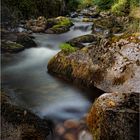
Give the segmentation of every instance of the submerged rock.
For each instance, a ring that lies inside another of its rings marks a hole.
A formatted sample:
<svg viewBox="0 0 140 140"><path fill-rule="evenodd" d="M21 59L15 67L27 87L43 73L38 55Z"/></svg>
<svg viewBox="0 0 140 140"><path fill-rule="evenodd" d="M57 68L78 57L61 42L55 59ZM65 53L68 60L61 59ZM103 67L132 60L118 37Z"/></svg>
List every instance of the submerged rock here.
<svg viewBox="0 0 140 140"><path fill-rule="evenodd" d="M55 140L94 140L92 139L92 135L89 131L86 124L86 120L83 118L79 120L74 120L72 119L64 121L65 122L57 125L56 124L55 133L56 134L55 137L52 139Z"/></svg>
<svg viewBox="0 0 140 140"><path fill-rule="evenodd" d="M52 73L58 76L73 82L84 87L97 87L97 88L107 92L139 92L140 90L140 86L139 88L140 82L140 74L139 76L140 70L139 64L140 60L140 44L138 36L132 35L127 35L129 36L114 37L110 39L98 39L97 43L88 47L86 47L69 54L67 54L62 51L52 58L48 64L48 72Z"/></svg>
<svg viewBox="0 0 140 140"><path fill-rule="evenodd" d="M30 112L30 111L20 107L13 104L10 98L3 93L2 92L1 109L1 118L2 118L1 122L2 126L1 131L1 136L2 140L46 140L47 138L47 137L51 131L51 126L50 126L48 121L40 118L34 114Z"/></svg>
<svg viewBox="0 0 140 140"><path fill-rule="evenodd" d="M102 140L113 140L111 139L120 140L138 140L139 138L139 102L140 98L139 97L139 93L105 93L97 99L93 105L89 114L88 115L87 119L87 123L93 136L93 139Z"/></svg>

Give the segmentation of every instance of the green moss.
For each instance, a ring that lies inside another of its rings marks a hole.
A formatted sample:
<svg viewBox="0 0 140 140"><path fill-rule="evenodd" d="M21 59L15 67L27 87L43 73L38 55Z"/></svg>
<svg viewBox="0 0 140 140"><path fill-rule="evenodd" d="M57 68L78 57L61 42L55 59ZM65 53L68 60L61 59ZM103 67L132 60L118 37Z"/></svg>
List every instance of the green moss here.
<svg viewBox="0 0 140 140"><path fill-rule="evenodd" d="M78 48L73 47L69 44L68 43L64 43L60 45L61 50L65 53L67 54L72 53L78 50L76 49Z"/></svg>
<svg viewBox="0 0 140 140"><path fill-rule="evenodd" d="M119 0L115 1L116 2L112 5L111 10L112 12L117 14L118 15L126 15L126 13L131 13L132 10L136 8L135 7L139 6L139 1L137 0Z"/></svg>
<svg viewBox="0 0 140 140"><path fill-rule="evenodd" d="M61 17L60 18L60 19L57 24L52 27L53 28L60 28L66 26L68 27L72 25L72 23L70 19L69 18Z"/></svg>
<svg viewBox="0 0 140 140"><path fill-rule="evenodd" d="M122 15L124 10L125 10L127 2L127 0L118 0L118 2L117 2L112 6L111 10L114 14L115 13L119 15Z"/></svg>
<svg viewBox="0 0 140 140"><path fill-rule="evenodd" d="M9 42L11 41L2 43L2 48L9 49L18 49L23 48L23 46L14 42Z"/></svg>

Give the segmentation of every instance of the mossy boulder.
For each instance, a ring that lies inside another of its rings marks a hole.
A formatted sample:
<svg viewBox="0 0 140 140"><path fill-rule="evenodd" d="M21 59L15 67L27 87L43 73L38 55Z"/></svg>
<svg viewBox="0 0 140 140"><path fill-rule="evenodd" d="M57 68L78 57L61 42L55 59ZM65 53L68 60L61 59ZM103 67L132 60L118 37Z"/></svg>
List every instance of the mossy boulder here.
<svg viewBox="0 0 140 140"><path fill-rule="evenodd" d="M6 52L13 53L18 52L24 49L24 46L16 43L17 42L7 41L2 40L1 45L1 50L2 52Z"/></svg>
<svg viewBox="0 0 140 140"><path fill-rule="evenodd" d="M62 16L58 17L57 18L48 20L50 23L51 24L47 24L50 26L51 25L53 26L51 27L45 31L47 32L45 33L53 34L57 34L64 33L68 31L69 31L70 27L74 24L72 22L69 18L65 17L60 17Z"/></svg>
<svg viewBox="0 0 140 140"><path fill-rule="evenodd" d="M60 16L61 17L46 19L47 18L40 16L42 17L38 17L36 20L30 19L32 20L27 21L26 27L34 32L42 32L50 34L58 34L63 33L69 31L70 28L73 24L71 20L69 18Z"/></svg>
<svg viewBox="0 0 140 140"><path fill-rule="evenodd" d="M87 123L90 130L93 136L93 139L98 140L103 140L101 139L108 140L113 140L111 139L118 140L138 140L139 138L139 102L140 98L139 97L139 93L105 93L98 98L93 105L87 117Z"/></svg>
<svg viewBox="0 0 140 140"><path fill-rule="evenodd" d="M2 30L1 32L2 36L1 35L2 40L1 44L2 52L18 52L23 50L24 49L32 47L36 47L37 45L33 39L34 37L29 34L25 32L20 33L18 32L11 32L6 30Z"/></svg>
<svg viewBox="0 0 140 140"><path fill-rule="evenodd" d="M96 43L89 46L81 49L69 54L66 54L61 51L55 56L51 59L48 65L48 71L58 76L68 80L84 87L96 87L106 92L132 92L130 91L139 92L140 90L139 86L140 82L139 80L140 76L139 74L140 70L139 65L140 60L139 49L140 44L139 39L139 35L125 35L123 36L118 36L120 37L115 36L111 38L107 39L103 38L104 39L96 37L98 41Z"/></svg>
<svg viewBox="0 0 140 140"><path fill-rule="evenodd" d="M39 117L28 110L18 106L14 104L12 99L3 92L2 91L1 98L1 126L2 124L1 132L1 136L2 140L29 140L27 139L34 140L46 140L48 135L51 133L51 126L49 125L49 121L41 119Z"/></svg>

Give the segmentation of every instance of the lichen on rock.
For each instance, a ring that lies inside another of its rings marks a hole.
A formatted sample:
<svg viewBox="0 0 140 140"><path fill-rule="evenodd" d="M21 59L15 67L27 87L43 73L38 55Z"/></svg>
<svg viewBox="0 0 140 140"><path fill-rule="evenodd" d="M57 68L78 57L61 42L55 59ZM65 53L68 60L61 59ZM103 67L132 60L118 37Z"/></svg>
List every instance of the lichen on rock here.
<svg viewBox="0 0 140 140"><path fill-rule="evenodd" d="M75 52L68 54L67 55L62 52L59 52L56 56L52 58L48 65L48 72L53 73L73 82L86 87L96 87L104 91L109 92L130 92L132 91L139 92L140 90L138 85L140 84L139 77L139 67L138 63L140 59L139 50L139 45L140 47L138 35L124 35L120 37L115 36L115 37L110 38L107 39L103 38L98 38L96 44L90 45ZM69 73L69 68L71 68L71 70Z"/></svg>
<svg viewBox="0 0 140 140"><path fill-rule="evenodd" d="M97 140L103 140L101 139L107 140L105 139L110 140L114 139L117 140L123 140L121 139L128 140L138 140L139 138L139 93L105 93L98 98L93 105L87 117L87 123L91 132L92 132L93 138Z"/></svg>

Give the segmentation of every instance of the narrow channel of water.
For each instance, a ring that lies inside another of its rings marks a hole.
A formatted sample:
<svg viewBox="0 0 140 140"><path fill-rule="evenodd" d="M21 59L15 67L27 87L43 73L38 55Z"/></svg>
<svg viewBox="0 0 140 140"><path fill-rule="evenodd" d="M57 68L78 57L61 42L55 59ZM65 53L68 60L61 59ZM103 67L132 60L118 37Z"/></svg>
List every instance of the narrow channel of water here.
<svg viewBox="0 0 140 140"><path fill-rule="evenodd" d="M91 33L91 23L85 23L74 21L75 25L71 29L69 32L60 35L50 34L34 34L35 40L39 46L37 48L33 48L27 49L21 52L16 54L12 54L2 55L2 88L6 89L9 94L14 97L17 103L22 106L29 109L37 114L42 117L46 117L56 121L63 121L67 119L80 119L87 111L91 104L91 100L88 99L88 94L81 90L71 85L61 81L55 78L47 73L47 63L54 55L60 51L59 44L75 37ZM92 93L95 94L97 93Z"/></svg>

